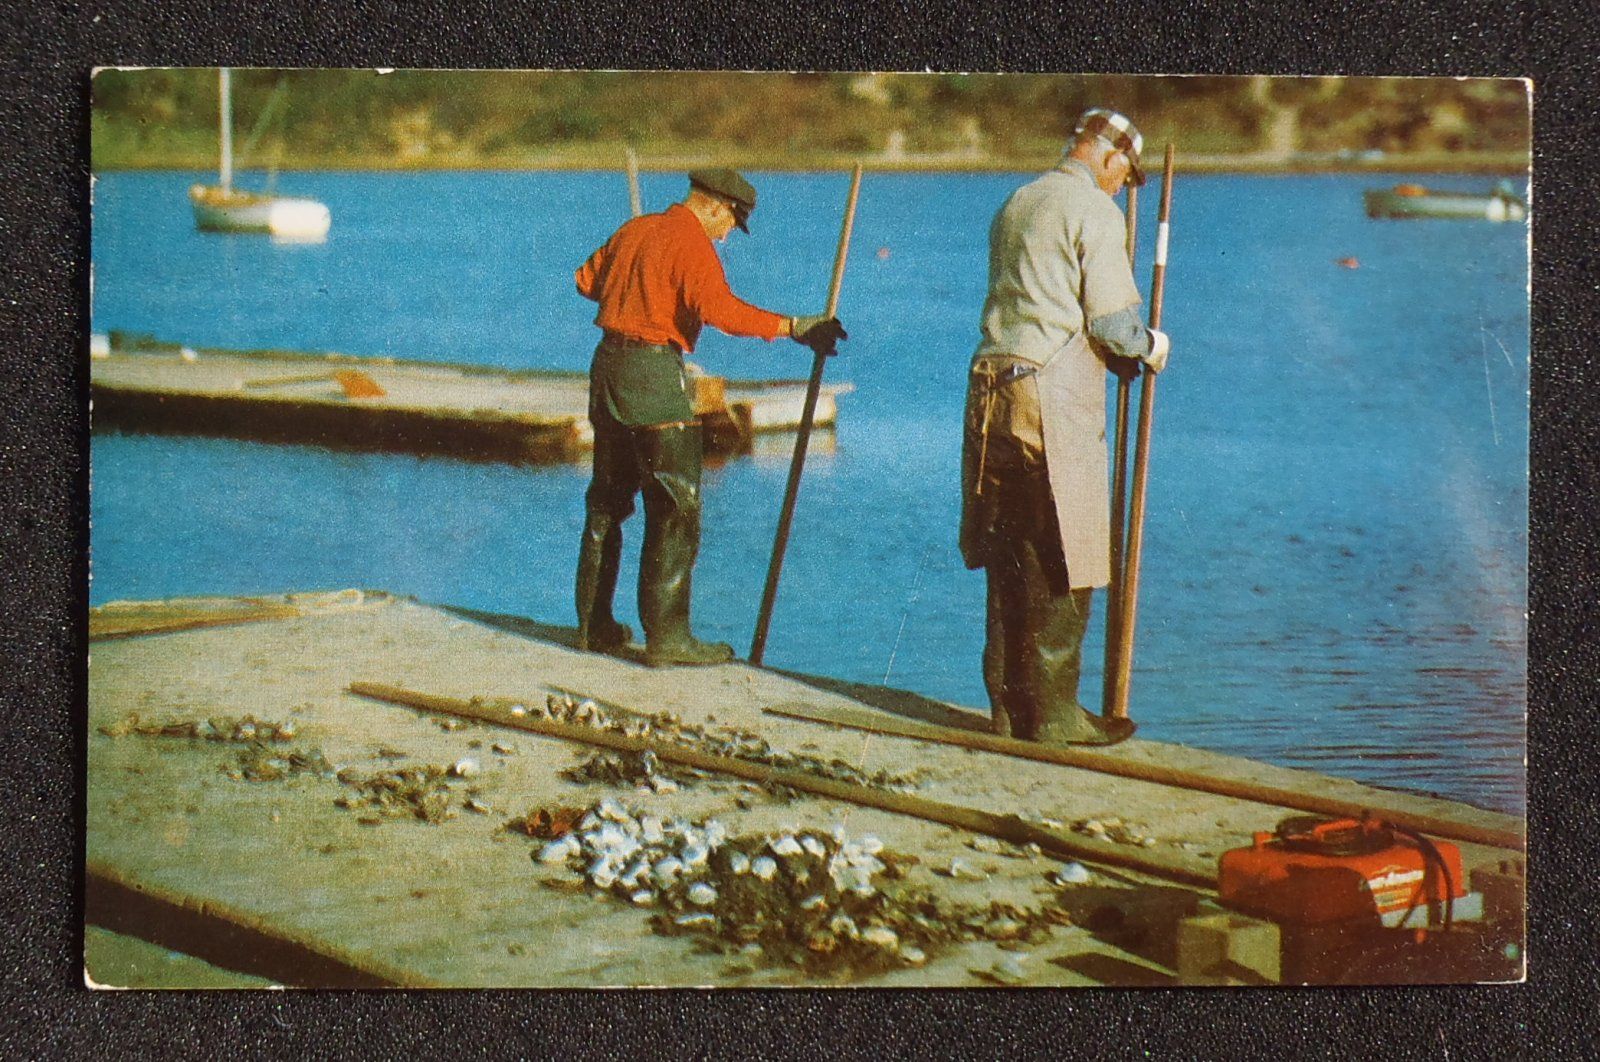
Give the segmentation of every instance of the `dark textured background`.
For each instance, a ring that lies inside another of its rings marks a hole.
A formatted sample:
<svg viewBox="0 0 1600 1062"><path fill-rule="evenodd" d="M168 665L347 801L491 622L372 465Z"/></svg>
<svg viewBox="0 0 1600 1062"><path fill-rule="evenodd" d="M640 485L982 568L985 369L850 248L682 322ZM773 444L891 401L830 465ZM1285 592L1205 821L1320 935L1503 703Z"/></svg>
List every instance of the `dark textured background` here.
<svg viewBox="0 0 1600 1062"><path fill-rule="evenodd" d="M428 1041L468 1056L895 1056L1503 1058L1589 1056L1597 983L1592 790L1597 562L1591 519L1596 472L1594 263L1597 22L1587 4L1340 5L1340 14L1297 21L1270 4L1097 5L1091 17L1048 4L984 4L964 13L923 4L720 5L693 10L594 2L569 11L544 5L317 3L181 3L11 5L0 45L0 417L0 549L9 579L1 599L0 799L4 806L0 1042L8 1057L135 1051L159 1056L245 1049L277 1054L404 1056ZM87 524L87 73L94 64L217 65L781 68L1493 75L1533 77L1536 99L1531 632L1532 981L1516 988L1213 991L646 993L93 993L81 988L81 784Z"/></svg>

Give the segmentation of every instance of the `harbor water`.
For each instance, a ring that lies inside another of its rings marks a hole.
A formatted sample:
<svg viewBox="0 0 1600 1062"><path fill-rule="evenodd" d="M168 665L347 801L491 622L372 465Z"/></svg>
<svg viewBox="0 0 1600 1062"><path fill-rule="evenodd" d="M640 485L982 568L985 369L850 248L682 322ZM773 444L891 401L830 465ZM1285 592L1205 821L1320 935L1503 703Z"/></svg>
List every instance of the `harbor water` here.
<svg viewBox="0 0 1600 1062"><path fill-rule="evenodd" d="M1385 176L1180 176L1175 192L1165 322L1175 344L1156 407L1131 709L1144 735L1520 812L1524 785L1528 408L1527 228L1520 224L1368 220L1361 190L1394 182ZM329 239L310 246L195 232L185 191L202 173L103 174L94 182L92 327L143 332L198 347L278 348L521 367L586 368L595 340L592 305L575 294L571 271L627 216L627 188L619 173L284 174L282 193L321 198L334 215ZM770 666L895 687L982 707L983 573L965 571L956 547L961 409L984 291L989 217L1025 174L867 174L839 313L851 332L827 378L852 382L835 435L812 446L765 658ZM106 431L92 437L91 601L362 586L567 625L587 467L533 468ZM706 471L704 540L694 588L697 632L748 649L789 463L786 438ZM783 313L817 313L824 304L847 175L752 174L761 196L749 237L736 232L721 252L735 290ZM731 339L708 330L692 360L726 377L804 377L810 353L794 343ZM1098 705L1105 602L1097 594L1082 697ZM637 627L632 588L643 521L630 521L618 616ZM1142 202L1139 280L1147 288L1158 179ZM647 210L681 196L682 175L644 174ZM1439 176L1429 186L1474 189L1490 180Z"/></svg>

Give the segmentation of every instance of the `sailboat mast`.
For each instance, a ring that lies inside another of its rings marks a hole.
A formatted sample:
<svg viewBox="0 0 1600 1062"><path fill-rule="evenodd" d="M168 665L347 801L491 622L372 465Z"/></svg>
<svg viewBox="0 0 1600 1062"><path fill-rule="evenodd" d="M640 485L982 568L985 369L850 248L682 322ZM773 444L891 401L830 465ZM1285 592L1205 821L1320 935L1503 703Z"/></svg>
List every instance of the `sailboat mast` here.
<svg viewBox="0 0 1600 1062"><path fill-rule="evenodd" d="M230 191L233 173L231 104L231 70L222 67L219 71L220 127L220 163L219 172L220 184L224 191Z"/></svg>

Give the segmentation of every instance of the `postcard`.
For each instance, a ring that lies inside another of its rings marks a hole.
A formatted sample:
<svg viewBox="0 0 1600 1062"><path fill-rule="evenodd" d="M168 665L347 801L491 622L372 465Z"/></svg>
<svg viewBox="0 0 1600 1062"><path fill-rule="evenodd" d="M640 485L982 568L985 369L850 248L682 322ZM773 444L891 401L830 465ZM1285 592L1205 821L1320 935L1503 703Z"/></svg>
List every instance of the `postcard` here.
<svg viewBox="0 0 1600 1062"><path fill-rule="evenodd" d="M1513 79L1069 75L100 68L92 79L91 557L84 964L91 987L1049 987L1510 982L1524 978L1531 84Z"/></svg>

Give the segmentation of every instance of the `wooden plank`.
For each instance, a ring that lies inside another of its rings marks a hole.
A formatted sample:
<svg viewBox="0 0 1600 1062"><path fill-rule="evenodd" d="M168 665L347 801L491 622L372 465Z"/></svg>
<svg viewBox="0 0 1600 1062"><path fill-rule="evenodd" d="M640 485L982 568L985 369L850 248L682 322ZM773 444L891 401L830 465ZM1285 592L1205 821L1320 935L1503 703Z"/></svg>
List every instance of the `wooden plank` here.
<svg viewBox="0 0 1600 1062"><path fill-rule="evenodd" d="M660 760L874 808L984 834L1019 845L1037 844L1042 851L1056 858L1073 859L1132 870L1187 885L1213 890L1216 886L1215 870L1190 860L1051 830L1018 818L901 793L843 782L800 771L778 769L760 763L705 753L691 747L630 737L612 731L561 723L514 711L509 703L443 697L381 683L355 682L349 686L350 693L431 713L452 715L554 738L635 754L651 751Z"/></svg>
<svg viewBox="0 0 1600 1062"><path fill-rule="evenodd" d="M791 704L764 708L768 714L888 735L960 746L1261 803L1339 817L1358 817L1368 813L1431 835L1512 850L1523 850L1526 840L1521 832L1302 792L1281 787L1210 776L1183 769L1132 760L1086 749L1051 746L985 733L935 725L848 707Z"/></svg>
<svg viewBox="0 0 1600 1062"><path fill-rule="evenodd" d="M287 932L272 920L218 901L181 894L147 884L103 861L91 860L86 868L85 913L86 922L127 934L286 985L345 988L444 987L411 970L342 950L323 940Z"/></svg>

